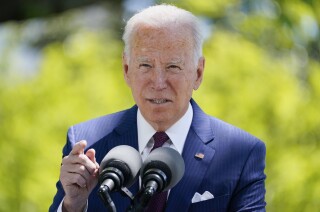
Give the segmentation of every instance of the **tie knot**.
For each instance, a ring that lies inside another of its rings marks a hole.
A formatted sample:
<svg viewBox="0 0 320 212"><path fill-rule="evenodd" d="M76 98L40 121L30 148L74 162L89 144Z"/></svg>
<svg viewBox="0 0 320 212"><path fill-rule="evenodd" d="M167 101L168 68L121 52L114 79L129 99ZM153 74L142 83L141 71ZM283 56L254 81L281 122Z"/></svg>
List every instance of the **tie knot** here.
<svg viewBox="0 0 320 212"><path fill-rule="evenodd" d="M155 142L153 147L152 150L162 146L169 138L167 134L164 132L157 132L153 135L154 141Z"/></svg>

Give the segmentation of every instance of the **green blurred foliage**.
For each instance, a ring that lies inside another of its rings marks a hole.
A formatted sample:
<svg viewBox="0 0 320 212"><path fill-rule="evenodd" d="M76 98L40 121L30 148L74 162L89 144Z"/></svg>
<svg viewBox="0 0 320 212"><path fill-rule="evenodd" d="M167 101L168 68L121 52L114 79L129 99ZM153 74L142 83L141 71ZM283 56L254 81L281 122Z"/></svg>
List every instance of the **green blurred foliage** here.
<svg viewBox="0 0 320 212"><path fill-rule="evenodd" d="M220 32L207 41L205 50L206 62L205 78L201 89L196 93L195 98L203 107L205 111L244 129L264 140L267 146L267 166L266 170L267 178L267 195L268 211L316 211L319 207L319 184L318 179L320 173L319 166L319 160L320 150L318 149L320 134L319 130L320 124L319 99L314 96L319 96L319 91L301 84L298 79L286 65L289 60L272 58L262 49L238 35L231 34L227 32ZM319 87L320 77L319 79L320 68L318 63L310 75L310 79Z"/></svg>
<svg viewBox="0 0 320 212"><path fill-rule="evenodd" d="M320 6L318 1L236 1L176 1L170 2L210 19L212 26L212 33L205 43L204 50L206 65L204 81L199 90L193 96L206 112L244 129L265 141L267 148L266 186L267 190L267 211L317 211L320 207L320 148L320 75L319 40ZM47 211L55 192L55 183L58 179L62 148L65 143L66 129L73 124L132 106L133 102L130 91L123 80L121 61L122 43L110 28L103 30L94 30L82 28L67 33L62 39L46 43L42 49L41 65L35 75L26 77L6 72L8 52L0 60L0 133L2 140L0 144L2 150L0 172L0 211ZM19 23L11 25L17 28Z"/></svg>
<svg viewBox="0 0 320 212"><path fill-rule="evenodd" d="M2 139L0 144L3 151L1 155L1 167L0 172L1 176L0 191L0 211L46 211L50 204L55 193L55 183L58 179L62 153L61 151L64 144L67 127L73 124L108 113L123 109L133 104L130 92L123 81L121 67L121 43L113 38L106 32L93 32L82 30L71 35L62 43L53 43L44 48L42 63L38 74L32 79L18 83L13 82L1 87L0 98L1 109L0 114L1 125L0 132Z"/></svg>

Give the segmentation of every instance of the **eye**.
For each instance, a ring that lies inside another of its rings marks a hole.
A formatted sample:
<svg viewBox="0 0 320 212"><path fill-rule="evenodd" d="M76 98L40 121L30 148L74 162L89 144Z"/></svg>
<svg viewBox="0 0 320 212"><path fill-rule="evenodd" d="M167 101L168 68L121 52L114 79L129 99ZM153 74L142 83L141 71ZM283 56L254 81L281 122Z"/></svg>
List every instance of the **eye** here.
<svg viewBox="0 0 320 212"><path fill-rule="evenodd" d="M180 67L176 65L170 65L169 68L176 68L180 69Z"/></svg>
<svg viewBox="0 0 320 212"><path fill-rule="evenodd" d="M178 72L181 70L182 70L180 66L176 65L169 65L167 68L169 71Z"/></svg>
<svg viewBox="0 0 320 212"><path fill-rule="evenodd" d="M151 65L146 63L141 63L143 64L139 64L139 68L152 68L152 66Z"/></svg>

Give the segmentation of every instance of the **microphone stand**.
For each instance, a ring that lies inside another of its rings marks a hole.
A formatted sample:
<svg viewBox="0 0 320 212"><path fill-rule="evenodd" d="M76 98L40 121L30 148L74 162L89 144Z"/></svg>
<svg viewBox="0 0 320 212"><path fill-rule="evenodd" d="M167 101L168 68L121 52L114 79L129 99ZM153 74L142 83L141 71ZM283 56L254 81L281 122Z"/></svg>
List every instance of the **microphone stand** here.
<svg viewBox="0 0 320 212"><path fill-rule="evenodd" d="M111 198L109 194L110 190L108 186L104 184L103 186L102 184L98 190L98 194L100 198L106 207L108 211L112 212L116 212L116 208L114 203ZM122 187L119 191L122 195L127 197L131 199L132 202L134 198L131 192L126 187Z"/></svg>
<svg viewBox="0 0 320 212"><path fill-rule="evenodd" d="M143 212L148 205L149 202L152 196L157 192L158 184L154 181L149 181L145 189L141 190L134 198L132 201L130 206L128 207L127 212Z"/></svg>
<svg viewBox="0 0 320 212"><path fill-rule="evenodd" d="M112 212L116 212L116 208L114 203L111 198L109 194L109 187L106 185L101 185L99 189L98 188L98 193L101 200L102 200L108 211Z"/></svg>

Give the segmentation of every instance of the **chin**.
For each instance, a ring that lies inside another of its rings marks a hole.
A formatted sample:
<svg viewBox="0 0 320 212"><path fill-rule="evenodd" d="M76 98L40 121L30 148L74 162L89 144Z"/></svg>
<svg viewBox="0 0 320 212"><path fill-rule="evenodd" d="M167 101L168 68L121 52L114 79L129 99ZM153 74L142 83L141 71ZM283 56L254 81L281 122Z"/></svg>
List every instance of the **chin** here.
<svg viewBox="0 0 320 212"><path fill-rule="evenodd" d="M154 123L160 124L163 123L169 122L169 119L166 117L169 117L165 114L158 113L154 114L149 114L149 120L150 120Z"/></svg>

